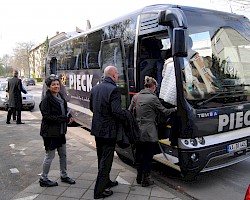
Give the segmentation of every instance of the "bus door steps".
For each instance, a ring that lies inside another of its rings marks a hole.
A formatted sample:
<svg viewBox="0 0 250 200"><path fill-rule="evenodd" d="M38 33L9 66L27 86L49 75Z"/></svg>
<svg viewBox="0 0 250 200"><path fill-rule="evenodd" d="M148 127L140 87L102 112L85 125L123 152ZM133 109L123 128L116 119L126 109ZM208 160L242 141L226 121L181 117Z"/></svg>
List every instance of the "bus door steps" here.
<svg viewBox="0 0 250 200"><path fill-rule="evenodd" d="M153 159L172 168L176 169L176 170L180 171L180 169L179 164L178 166L179 161L178 157L177 157L167 154L159 153L161 154L158 154L154 155Z"/></svg>
<svg viewBox="0 0 250 200"><path fill-rule="evenodd" d="M159 143L161 151L165 153L173 156L178 157L178 150L177 146L171 146L171 141L170 143L169 139L161 139L163 140L159 140Z"/></svg>

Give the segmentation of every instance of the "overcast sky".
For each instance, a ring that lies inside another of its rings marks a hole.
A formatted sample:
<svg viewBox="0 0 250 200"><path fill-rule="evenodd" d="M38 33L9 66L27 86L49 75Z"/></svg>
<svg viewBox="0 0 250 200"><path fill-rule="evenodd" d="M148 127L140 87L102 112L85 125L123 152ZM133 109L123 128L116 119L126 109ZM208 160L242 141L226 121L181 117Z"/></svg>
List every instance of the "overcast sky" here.
<svg viewBox="0 0 250 200"><path fill-rule="evenodd" d="M91 23L92 27L96 26L117 17L137 9L141 8L146 5L167 3L192 6L196 7L211 8L230 12L230 6L224 0L145 0L104 0L106 1L98 0L92 0L88 1L80 0L71 0L67 1L63 0L0 0L0 58L5 54L12 54L12 50L18 42L33 42L37 45L44 42L47 36L50 38L55 35L57 31L62 32L69 32L74 31L76 26L82 29L84 29L86 25L86 20L89 19Z"/></svg>

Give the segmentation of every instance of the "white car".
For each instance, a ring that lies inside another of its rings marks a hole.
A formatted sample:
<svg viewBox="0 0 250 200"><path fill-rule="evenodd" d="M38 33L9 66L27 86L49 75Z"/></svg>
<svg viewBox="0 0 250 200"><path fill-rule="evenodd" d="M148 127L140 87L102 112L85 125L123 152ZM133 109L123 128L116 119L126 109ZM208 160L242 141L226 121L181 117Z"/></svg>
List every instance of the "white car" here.
<svg viewBox="0 0 250 200"><path fill-rule="evenodd" d="M35 107L35 103L33 95L29 93L27 94L22 93L22 109L29 110L31 111ZM6 90L7 81L3 81L1 82L0 83L0 99L1 97L0 104L0 108L2 108L6 110L7 110L8 106L8 99L7 94L5 90Z"/></svg>
<svg viewBox="0 0 250 200"><path fill-rule="evenodd" d="M3 109L7 110L7 101L8 99L6 95L6 91L4 90L6 90L6 86L7 82L5 81L1 81L0 84L0 108Z"/></svg>

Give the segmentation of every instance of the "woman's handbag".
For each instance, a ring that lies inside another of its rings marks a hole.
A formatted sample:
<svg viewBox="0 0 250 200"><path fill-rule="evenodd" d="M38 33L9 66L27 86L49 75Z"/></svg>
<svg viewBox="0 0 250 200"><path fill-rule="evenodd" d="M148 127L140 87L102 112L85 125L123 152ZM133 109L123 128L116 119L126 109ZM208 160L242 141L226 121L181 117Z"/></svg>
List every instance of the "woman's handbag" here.
<svg viewBox="0 0 250 200"><path fill-rule="evenodd" d="M138 99L139 93L138 93L135 98L134 104L132 110L132 112L135 118L136 118L136 104Z"/></svg>

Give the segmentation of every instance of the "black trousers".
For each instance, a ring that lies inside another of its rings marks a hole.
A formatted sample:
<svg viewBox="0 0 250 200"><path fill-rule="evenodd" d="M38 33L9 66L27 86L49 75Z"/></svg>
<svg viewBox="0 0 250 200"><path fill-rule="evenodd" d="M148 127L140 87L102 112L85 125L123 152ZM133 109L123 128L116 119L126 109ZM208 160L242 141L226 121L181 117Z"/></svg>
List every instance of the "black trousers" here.
<svg viewBox="0 0 250 200"><path fill-rule="evenodd" d="M94 195L97 195L103 192L104 192L105 189L110 180L110 173L113 161L114 156L114 152L116 143L116 140L115 139L105 138L95 137L97 153L98 161L98 173L96 182L94 190Z"/></svg>
<svg viewBox="0 0 250 200"><path fill-rule="evenodd" d="M17 122L16 120L17 123L21 122L21 110L16 110L15 108L11 107L9 107L8 110L7 118L7 122L10 122L10 120L13 113L13 117L15 113L17 116L16 118Z"/></svg>
<svg viewBox="0 0 250 200"><path fill-rule="evenodd" d="M157 142L138 142L136 146L136 158L137 170L142 173L150 173L152 165L152 159L154 154L155 154Z"/></svg>

